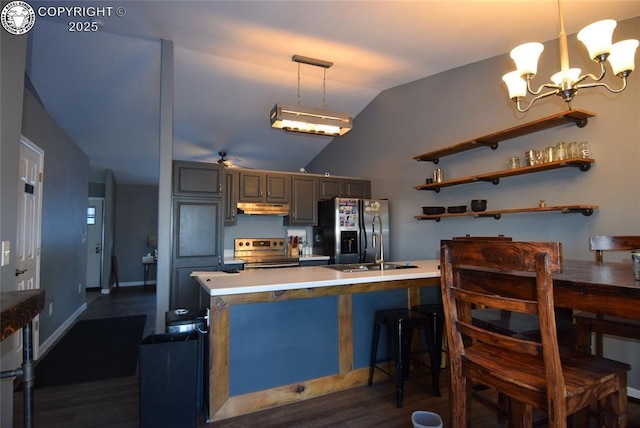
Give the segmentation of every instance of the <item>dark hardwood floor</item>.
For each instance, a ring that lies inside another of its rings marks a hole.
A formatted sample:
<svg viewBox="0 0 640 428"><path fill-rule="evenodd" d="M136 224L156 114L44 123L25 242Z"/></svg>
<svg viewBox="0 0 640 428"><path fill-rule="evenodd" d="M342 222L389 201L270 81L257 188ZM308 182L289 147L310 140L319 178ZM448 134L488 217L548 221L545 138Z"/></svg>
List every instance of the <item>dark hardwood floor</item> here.
<svg viewBox="0 0 640 428"><path fill-rule="evenodd" d="M447 428L449 384L445 369L441 381L442 397L433 397L430 393L430 377L423 375L406 380L403 408L399 409L395 406L395 385L390 381L378 382L371 387L365 386L273 409L208 424L201 417L197 422L197 427L235 428L259 426L263 428L298 427L312 428L337 427L366 427L405 428L411 426L411 413L416 410L429 410L442 415ZM96 428L126 428L139 426L139 398L138 375L102 381L39 389L35 391L35 426L45 428L91 427ZM97 292L87 292L88 308L79 319L90 319L147 313L145 336L153 333L155 318L155 289L151 287L126 287L109 295L102 295ZM472 428L487 428L497 426L495 415L474 401ZM640 402L631 399L629 410L629 428L640 428ZM17 391L14 395L14 427L22 427L22 393Z"/></svg>

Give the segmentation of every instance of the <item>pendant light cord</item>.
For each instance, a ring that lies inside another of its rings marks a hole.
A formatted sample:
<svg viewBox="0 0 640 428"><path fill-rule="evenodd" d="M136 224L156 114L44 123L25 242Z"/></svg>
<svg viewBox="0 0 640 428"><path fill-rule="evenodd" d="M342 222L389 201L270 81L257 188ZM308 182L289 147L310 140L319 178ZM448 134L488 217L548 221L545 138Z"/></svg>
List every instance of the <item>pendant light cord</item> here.
<svg viewBox="0 0 640 428"><path fill-rule="evenodd" d="M297 71L297 105L299 106L301 105L300 86L301 88L300 67L301 67L300 62L298 62ZM323 109L326 109L326 72L327 68L323 66Z"/></svg>

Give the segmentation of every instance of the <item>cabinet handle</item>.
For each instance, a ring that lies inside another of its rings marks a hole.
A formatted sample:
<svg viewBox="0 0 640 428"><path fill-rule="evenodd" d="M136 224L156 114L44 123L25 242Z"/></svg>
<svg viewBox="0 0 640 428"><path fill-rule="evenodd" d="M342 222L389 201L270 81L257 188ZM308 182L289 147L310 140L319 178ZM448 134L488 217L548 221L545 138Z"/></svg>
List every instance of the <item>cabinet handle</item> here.
<svg viewBox="0 0 640 428"><path fill-rule="evenodd" d="M223 184L219 183L218 190L219 193L222 193L222 185Z"/></svg>

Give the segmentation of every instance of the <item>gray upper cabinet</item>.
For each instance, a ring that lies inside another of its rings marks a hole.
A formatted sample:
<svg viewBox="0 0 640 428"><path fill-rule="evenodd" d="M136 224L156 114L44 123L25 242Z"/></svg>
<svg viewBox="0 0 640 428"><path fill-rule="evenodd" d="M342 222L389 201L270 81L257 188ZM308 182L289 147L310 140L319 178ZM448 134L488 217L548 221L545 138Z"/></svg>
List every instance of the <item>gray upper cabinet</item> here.
<svg viewBox="0 0 640 428"><path fill-rule="evenodd" d="M371 198L371 188L370 181L365 180L331 177L320 177L318 180L318 189L319 199L322 200L331 199L335 197L366 198Z"/></svg>
<svg viewBox="0 0 640 428"><path fill-rule="evenodd" d="M175 161L173 171L173 194L177 196L197 196L222 197L222 181L223 167L218 164L195 162Z"/></svg>
<svg viewBox="0 0 640 428"><path fill-rule="evenodd" d="M316 178L304 175L298 176L292 176L292 188L290 214L285 220L285 224L292 225L317 225L317 187Z"/></svg>
<svg viewBox="0 0 640 428"><path fill-rule="evenodd" d="M271 173L247 171L241 171L239 174L239 196L238 200L242 202L259 202L290 203L290 197L291 177L287 174Z"/></svg>

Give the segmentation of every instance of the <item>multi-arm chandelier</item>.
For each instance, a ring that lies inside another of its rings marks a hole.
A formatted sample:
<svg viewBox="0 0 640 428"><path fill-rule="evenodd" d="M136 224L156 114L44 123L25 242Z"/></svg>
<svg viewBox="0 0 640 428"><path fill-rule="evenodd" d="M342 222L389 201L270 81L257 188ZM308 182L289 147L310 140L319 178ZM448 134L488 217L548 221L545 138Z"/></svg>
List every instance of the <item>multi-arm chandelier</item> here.
<svg viewBox="0 0 640 428"><path fill-rule="evenodd" d="M285 131L325 136L334 137L343 135L351 130L353 123L353 119L349 114L326 109L326 69L331 67L333 63L328 61L296 55L294 55L291 60L298 63L298 101L297 105L290 105L276 104L272 109L270 113L270 122L272 127L285 130ZM323 79L323 108L318 108L304 107L300 105L300 63L324 68Z"/></svg>
<svg viewBox="0 0 640 428"><path fill-rule="evenodd" d="M535 101L553 95L558 95L566 102L571 110L571 101L580 89L586 88L603 87L614 93L622 92L627 87L627 78L634 69L634 58L636 49L639 44L638 40L632 39L622 41L612 44L612 35L617 23L610 19L595 22L585 27L577 34L577 38L585 45L592 60L600 64L601 68L600 75L586 74L580 75L582 69L569 67L569 61L567 37L565 32L561 0L558 0L560 27L559 39L561 71L551 76L552 83L542 84L536 91L532 90L531 83L537 71L538 60L544 48L541 43L526 43L513 49L510 54L516 65L517 70L506 74L502 78L508 88L509 96L516 104L518 111L527 112ZM613 73L622 80L622 86L616 89L601 81L606 76L606 65L607 59L611 65ZM524 108L523 106L527 93L534 96Z"/></svg>

